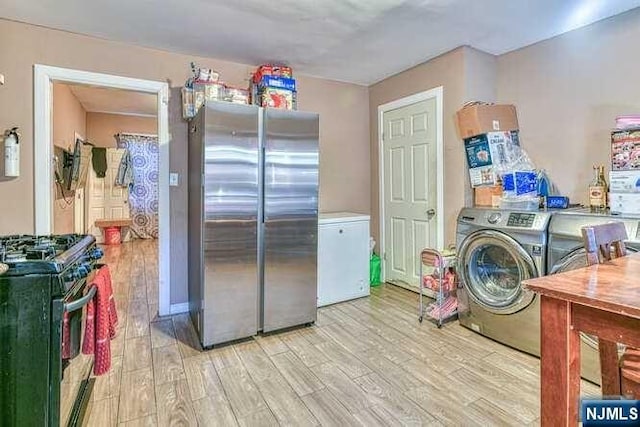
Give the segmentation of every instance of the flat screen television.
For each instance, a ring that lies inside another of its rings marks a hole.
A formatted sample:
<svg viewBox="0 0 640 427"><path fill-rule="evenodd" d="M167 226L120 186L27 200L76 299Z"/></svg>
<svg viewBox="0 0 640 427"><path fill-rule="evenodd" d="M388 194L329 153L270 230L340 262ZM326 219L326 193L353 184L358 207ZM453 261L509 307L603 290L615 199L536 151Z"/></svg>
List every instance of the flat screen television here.
<svg viewBox="0 0 640 427"><path fill-rule="evenodd" d="M78 138L76 140L72 151L68 151L55 146L56 180L65 192L72 192L79 188L83 188L85 184L90 161L91 161L91 146Z"/></svg>

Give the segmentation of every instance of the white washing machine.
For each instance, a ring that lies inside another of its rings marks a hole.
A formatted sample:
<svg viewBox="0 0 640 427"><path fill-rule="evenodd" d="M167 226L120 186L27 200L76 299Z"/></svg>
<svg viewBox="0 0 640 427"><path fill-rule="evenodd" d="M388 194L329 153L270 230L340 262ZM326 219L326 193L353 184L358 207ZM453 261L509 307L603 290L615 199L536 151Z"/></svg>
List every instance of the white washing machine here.
<svg viewBox="0 0 640 427"><path fill-rule="evenodd" d="M522 287L521 280L546 275L547 229L552 214L548 212L531 212L475 208L464 208L458 216L456 241L461 289L459 289L459 320L462 325L499 342L534 355L539 355L540 331L539 299L536 294Z"/></svg>
<svg viewBox="0 0 640 427"><path fill-rule="evenodd" d="M548 260L547 269L550 274L563 272L586 266L586 257L582 239L581 228L588 225L594 225L617 221L624 222L629 239L626 243L627 252L640 252L640 218L603 214L594 214L586 210L573 210L554 214L550 222L549 229ZM581 351L582 368L581 372L582 377L597 384L601 382L597 340L583 333Z"/></svg>

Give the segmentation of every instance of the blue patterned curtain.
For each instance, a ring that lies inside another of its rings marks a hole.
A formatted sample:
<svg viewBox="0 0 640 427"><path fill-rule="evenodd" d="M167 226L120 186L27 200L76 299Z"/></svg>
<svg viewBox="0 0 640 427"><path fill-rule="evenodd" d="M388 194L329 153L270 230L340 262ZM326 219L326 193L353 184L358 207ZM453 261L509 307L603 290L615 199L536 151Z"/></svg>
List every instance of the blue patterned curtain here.
<svg viewBox="0 0 640 427"><path fill-rule="evenodd" d="M159 168L158 147L158 138L154 136L147 136L122 133L116 136L119 148L124 148L128 150L133 173L133 180L129 190L129 201L132 224L131 230L137 238L154 239L158 237L158 172Z"/></svg>

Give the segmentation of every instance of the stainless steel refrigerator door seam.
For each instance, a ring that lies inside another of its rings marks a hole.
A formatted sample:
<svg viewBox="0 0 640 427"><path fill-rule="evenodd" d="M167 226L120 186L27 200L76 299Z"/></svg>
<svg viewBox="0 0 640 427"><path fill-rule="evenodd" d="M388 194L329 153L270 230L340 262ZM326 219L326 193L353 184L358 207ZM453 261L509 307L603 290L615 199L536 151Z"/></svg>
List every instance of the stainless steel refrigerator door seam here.
<svg viewBox="0 0 640 427"><path fill-rule="evenodd" d="M258 330L262 332L264 323L264 230L264 194L265 170L264 166L265 162L265 146L264 142L265 134L265 120L264 108L259 108L258 119L258 204L257 249L258 255L257 259L258 271L258 297L257 301L258 309Z"/></svg>

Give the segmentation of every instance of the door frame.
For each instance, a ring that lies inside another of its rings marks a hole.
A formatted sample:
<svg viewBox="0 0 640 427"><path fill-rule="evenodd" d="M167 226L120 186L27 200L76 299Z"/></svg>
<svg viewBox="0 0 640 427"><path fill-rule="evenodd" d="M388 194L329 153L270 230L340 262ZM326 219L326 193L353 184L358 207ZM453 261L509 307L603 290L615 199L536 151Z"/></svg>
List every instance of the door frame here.
<svg viewBox="0 0 640 427"><path fill-rule="evenodd" d="M436 245L438 250L442 250L444 246L444 169L443 114L443 85L435 88L392 101L378 106L378 119L379 195L379 227L380 251L384 257L385 236L384 198L385 194L384 181L384 150L383 143L384 123L383 118L385 112L408 106L423 101L435 98L436 102L436 161L437 165L436 178L437 193L436 208ZM385 261L383 257L381 264L381 281L385 283Z"/></svg>
<svg viewBox="0 0 640 427"><path fill-rule="evenodd" d="M142 92L157 95L157 114L159 154L159 196L158 200L159 230L159 315L169 315L182 310L182 303L172 309L170 301L170 264L171 256L170 235L171 229L169 175L170 166L169 147L170 141L168 119L168 108L169 90L167 82L148 80L35 64L34 69L34 186L35 234L50 234L53 229L53 176L52 157L53 151L52 136L53 82L80 84Z"/></svg>
<svg viewBox="0 0 640 427"><path fill-rule="evenodd" d="M82 229L79 234L83 234L87 231L86 226L87 219L85 201L86 194L83 187L80 193L77 193L78 189L76 189L76 194L74 194L74 233L78 233L76 225L77 225L76 215L78 212L78 207L76 207L76 203L78 203L78 194L82 195L81 201L82 203L81 215L82 219ZM78 138L82 140L82 141L86 141L85 135L81 135L76 131L74 134L74 145Z"/></svg>

